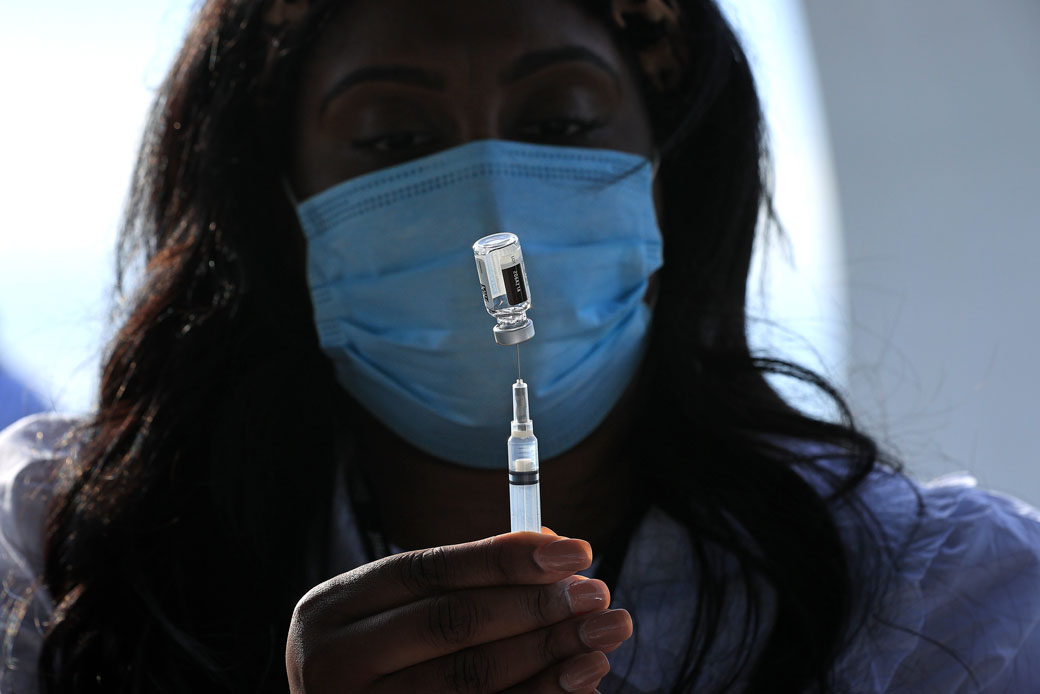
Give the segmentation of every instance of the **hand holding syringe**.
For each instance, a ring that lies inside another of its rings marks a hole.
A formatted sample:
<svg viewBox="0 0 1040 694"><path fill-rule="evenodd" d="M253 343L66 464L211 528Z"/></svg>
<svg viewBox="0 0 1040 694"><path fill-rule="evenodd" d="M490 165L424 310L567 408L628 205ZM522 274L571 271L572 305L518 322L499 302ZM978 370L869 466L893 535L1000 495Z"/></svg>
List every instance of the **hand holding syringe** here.
<svg viewBox="0 0 1040 694"><path fill-rule="evenodd" d="M521 683L508 678L525 668L536 676L524 675L524 686L555 691L577 671L591 686L610 669L604 656L632 635L631 617L623 610L608 610L610 592L601 581L574 576L591 565L591 549L585 541L547 534L503 535L475 542L438 548L436 564L446 572L418 570L435 554L429 549L393 555L357 568L318 585L299 602L293 616L286 654L290 683L306 682L331 691L413 691L433 681L445 681L445 672L456 672L476 654L492 665L486 690L514 691ZM534 325L526 315L530 300L519 243L513 234L497 234L481 239L473 246L488 311L499 320L493 331L498 344L516 345L519 371L519 343L534 337ZM519 377L512 387L513 417L508 444L511 530L541 533L538 473L538 448L529 411L528 385ZM446 638L438 613L447 592L460 607L488 615L479 628L467 629L465 636ZM547 637L555 647L544 649Z"/></svg>
<svg viewBox="0 0 1040 694"><path fill-rule="evenodd" d="M529 412L528 386L520 376L519 343L534 337L534 324L525 314L531 305L530 296L519 240L513 233L498 233L480 239L472 245L486 309L498 321L492 332L500 345L516 345L518 377L512 388L513 414L507 446L509 475L511 531L541 532L538 446Z"/></svg>

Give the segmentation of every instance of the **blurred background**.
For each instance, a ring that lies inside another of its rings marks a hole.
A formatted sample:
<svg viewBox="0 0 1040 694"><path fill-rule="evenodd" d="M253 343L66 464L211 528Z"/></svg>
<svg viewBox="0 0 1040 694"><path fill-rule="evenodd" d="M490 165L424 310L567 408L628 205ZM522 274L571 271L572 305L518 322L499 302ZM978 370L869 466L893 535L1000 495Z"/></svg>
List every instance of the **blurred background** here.
<svg viewBox="0 0 1040 694"><path fill-rule="evenodd" d="M850 325L848 393L865 426L892 444L911 469L923 478L956 469L970 469L983 484L1040 504L1040 362L1040 205L1040 4L1034 0L842 0L804 0L830 133L842 214Z"/></svg>
<svg viewBox="0 0 1040 694"><path fill-rule="evenodd" d="M1040 340L1040 205L1040 4L1034 0L843 0L721 0L743 39L760 84L773 146L778 208L787 236L759 246L750 285L752 343L758 351L788 356L823 372L845 392L863 427L880 438L920 478L969 469L985 485L1040 504L1040 368L1034 355ZM35 410L87 413L93 405L100 355L109 327L115 234L146 112L188 22L192 3L184 0L18 3L0 4L0 77L6 104L0 111L0 425ZM827 413L826 404L789 384L779 384L805 407Z"/></svg>

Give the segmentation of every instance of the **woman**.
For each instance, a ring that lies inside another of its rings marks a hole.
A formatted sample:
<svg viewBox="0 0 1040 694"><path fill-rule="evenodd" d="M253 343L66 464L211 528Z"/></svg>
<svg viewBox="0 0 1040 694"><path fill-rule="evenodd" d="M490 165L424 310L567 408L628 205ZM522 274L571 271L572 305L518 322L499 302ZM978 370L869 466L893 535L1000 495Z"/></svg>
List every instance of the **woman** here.
<svg viewBox="0 0 1040 694"><path fill-rule="evenodd" d="M122 270L142 268L105 366L98 413L90 422L30 419L3 434L6 669L13 690L63 691L285 691L442 692L851 691L1025 691L1040 675L1040 524L1031 510L958 484L919 489L883 462L827 384L795 366L751 356L744 333L744 287L757 218L767 200L759 108L749 70L731 31L711 1L419 0L211 0L202 7L158 99L142 151L121 248ZM502 460L511 354L492 343L467 247L481 233L515 229L525 244L539 334L522 348L543 452L543 517L562 534L507 534ZM836 400L843 422L816 421L788 407L763 379L770 372L808 380Z"/></svg>

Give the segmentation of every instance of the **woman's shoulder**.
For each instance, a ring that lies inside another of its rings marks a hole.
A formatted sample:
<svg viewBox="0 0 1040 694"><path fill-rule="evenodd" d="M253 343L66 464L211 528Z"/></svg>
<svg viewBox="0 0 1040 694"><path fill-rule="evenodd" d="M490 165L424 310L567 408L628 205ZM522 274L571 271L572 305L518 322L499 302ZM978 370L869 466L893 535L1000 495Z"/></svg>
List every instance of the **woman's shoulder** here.
<svg viewBox="0 0 1040 694"><path fill-rule="evenodd" d="M1040 680L1040 512L1014 497L978 488L972 476L960 473L922 484L896 472L877 470L867 478L855 497L861 503L857 513L847 506L835 512L837 523L853 550L853 562L864 557L864 537L872 537L877 549L874 558L887 568L882 589L865 628L842 662L847 675L858 683L872 682L871 691L1022 691L1024 684Z"/></svg>
<svg viewBox="0 0 1040 694"><path fill-rule="evenodd" d="M1016 580L1024 574L1040 581L1040 511L1011 495L979 488L974 477L966 473L953 473L928 482L920 482L900 473L879 469L870 475L858 491L857 497L868 517L839 510L835 513L838 526L843 532L869 524L879 532L886 552L902 579L938 588ZM1040 608L1040 591L1036 591L1036 606Z"/></svg>
<svg viewBox="0 0 1040 694"><path fill-rule="evenodd" d="M83 423L83 418L55 413L37 413L16 421L0 431L0 475L5 483L9 480L12 472L35 461L55 459L66 455L76 439L75 435Z"/></svg>
<svg viewBox="0 0 1040 694"><path fill-rule="evenodd" d="M878 467L866 478L853 495L854 503L847 500L837 504L835 519L840 530L846 532L864 525L863 513L851 513L853 508L867 511L867 524L880 533L885 545L901 558L902 571L920 579L927 570L973 564L987 552L1001 554L1008 552L1040 560L1040 511L1011 495L979 488L975 478L964 472L949 474L927 482L918 481L901 472Z"/></svg>
<svg viewBox="0 0 1040 694"><path fill-rule="evenodd" d="M43 529L48 504L53 495L61 463L72 455L79 420L54 414L42 414L24 418L0 432L0 579L4 588L0 598L0 645L5 655L0 661L0 691L36 691L36 665L43 638L43 626L51 616L52 606L46 591L39 583L43 568Z"/></svg>
<svg viewBox="0 0 1040 694"><path fill-rule="evenodd" d="M42 562L42 532L45 512L55 486L59 464L71 453L74 434L80 421L76 418L54 414L38 414L21 419L0 432L0 536L8 561L16 557L37 570Z"/></svg>

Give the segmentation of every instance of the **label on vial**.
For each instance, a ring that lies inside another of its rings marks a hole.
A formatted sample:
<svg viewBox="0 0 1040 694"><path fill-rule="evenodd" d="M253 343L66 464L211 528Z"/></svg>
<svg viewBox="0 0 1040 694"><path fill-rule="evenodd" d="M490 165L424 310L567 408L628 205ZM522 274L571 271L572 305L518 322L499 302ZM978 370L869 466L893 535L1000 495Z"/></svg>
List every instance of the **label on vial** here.
<svg viewBox="0 0 1040 694"><path fill-rule="evenodd" d="M486 269L484 263L478 258L476 262L478 277L482 292L484 301L486 306L491 307L491 302L489 297L488 284L488 279Z"/></svg>
<svg viewBox="0 0 1040 694"><path fill-rule="evenodd" d="M528 297L524 283L521 265L518 263L510 267L506 267L502 268L502 274L504 281L508 301L510 305L518 305L527 301Z"/></svg>

